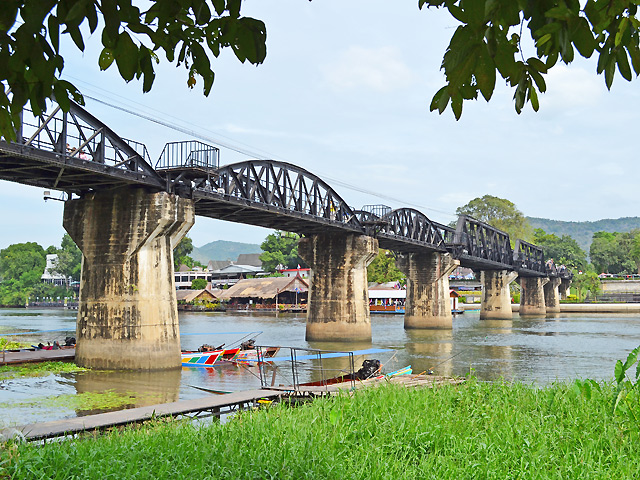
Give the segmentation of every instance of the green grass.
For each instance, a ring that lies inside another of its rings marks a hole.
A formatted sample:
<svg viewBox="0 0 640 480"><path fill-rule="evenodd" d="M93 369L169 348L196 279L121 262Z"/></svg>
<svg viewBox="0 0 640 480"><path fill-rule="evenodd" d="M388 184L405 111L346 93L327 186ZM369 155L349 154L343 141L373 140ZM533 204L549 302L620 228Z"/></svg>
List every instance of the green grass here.
<svg viewBox="0 0 640 480"><path fill-rule="evenodd" d="M471 380L466 385L416 390L388 386L322 400L297 408L276 405L268 409L239 415L229 423L196 426L186 422L165 422L112 432L105 435L43 445L9 443L0 448L0 478L42 478L161 479L168 478L229 479L432 479L636 479L640 468L640 445L637 433L627 434L622 417L612 417L610 403L615 391L611 385L585 389L583 384L555 385L541 389L519 384L481 383Z"/></svg>
<svg viewBox="0 0 640 480"><path fill-rule="evenodd" d="M16 365L10 365L0 366L0 380L7 380L17 378L39 376L43 376L51 374L68 373L86 371L87 369L78 366L71 362L41 362L37 363L32 363Z"/></svg>

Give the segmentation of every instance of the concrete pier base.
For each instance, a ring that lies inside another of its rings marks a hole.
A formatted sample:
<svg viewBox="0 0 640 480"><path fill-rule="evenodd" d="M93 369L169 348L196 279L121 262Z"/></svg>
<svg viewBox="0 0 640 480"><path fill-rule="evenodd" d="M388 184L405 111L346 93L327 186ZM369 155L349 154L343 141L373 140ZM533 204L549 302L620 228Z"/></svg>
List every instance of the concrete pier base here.
<svg viewBox="0 0 640 480"><path fill-rule="evenodd" d="M567 298L570 293L570 288L572 281L573 280L567 279L561 279L561 282L559 287L560 299L563 300L567 300Z"/></svg>
<svg viewBox="0 0 640 480"><path fill-rule="evenodd" d="M100 369L115 369L150 370L176 368L181 365L179 329L173 271L173 249L194 223L194 202L163 192L151 193L141 188L129 188L90 194L80 199L67 201L64 211L64 227L83 253L80 297L77 321L76 363L81 366Z"/></svg>
<svg viewBox="0 0 640 480"><path fill-rule="evenodd" d="M368 296L367 267L378 253L378 241L372 237L338 233L313 235L299 239L298 253L311 268L310 288L307 309L306 341L371 341L371 327Z"/></svg>
<svg viewBox="0 0 640 480"><path fill-rule="evenodd" d="M449 280L449 274L459 265L459 261L455 260L447 253L412 253L398 257L396 261L397 266L407 277L407 293L405 305L405 318L404 325L405 329L452 329L452 319Z"/></svg>
<svg viewBox="0 0 640 480"><path fill-rule="evenodd" d="M546 310L543 287L548 282L548 278L536 277L520 277L521 294L520 301L520 308L519 312L520 316L535 315L546 315Z"/></svg>
<svg viewBox="0 0 640 480"><path fill-rule="evenodd" d="M489 270L481 272L482 294L480 317L481 320L509 320L513 318L510 290L509 286L518 276L517 272L505 270Z"/></svg>
<svg viewBox="0 0 640 480"><path fill-rule="evenodd" d="M548 282L543 286L545 305L547 314L560 312L560 300L559 287L561 284L561 278L550 278Z"/></svg>

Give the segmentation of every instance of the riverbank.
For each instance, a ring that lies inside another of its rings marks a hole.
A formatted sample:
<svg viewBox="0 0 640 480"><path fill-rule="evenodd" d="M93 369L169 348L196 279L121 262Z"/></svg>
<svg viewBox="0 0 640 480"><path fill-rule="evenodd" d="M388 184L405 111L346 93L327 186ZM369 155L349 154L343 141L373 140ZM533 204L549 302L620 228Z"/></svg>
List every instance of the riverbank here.
<svg viewBox="0 0 640 480"><path fill-rule="evenodd" d="M411 390L389 386L324 399L296 408L279 405L239 415L225 424L198 425L172 421L112 432L106 435L44 444L8 444L0 448L0 478L186 478L203 475L219 478L312 478L399 479L429 478L448 479L471 478L634 478L640 469L640 445L635 434L627 434L627 418L612 416L611 409L612 385L557 384L542 388L520 384L478 382L473 379L463 385Z"/></svg>
<svg viewBox="0 0 640 480"><path fill-rule="evenodd" d="M640 303L585 303L581 304L575 303L560 303L560 313L640 313ZM473 304L458 304L459 309L466 311L480 310L480 303ZM512 304L512 311L515 313L519 312L520 304Z"/></svg>

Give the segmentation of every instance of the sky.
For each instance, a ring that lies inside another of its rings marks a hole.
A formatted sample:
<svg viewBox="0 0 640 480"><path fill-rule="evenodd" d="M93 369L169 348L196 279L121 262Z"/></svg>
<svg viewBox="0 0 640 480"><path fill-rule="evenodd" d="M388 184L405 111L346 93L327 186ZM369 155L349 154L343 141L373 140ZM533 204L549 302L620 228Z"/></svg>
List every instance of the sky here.
<svg viewBox="0 0 640 480"><path fill-rule="evenodd" d="M416 208L433 220L446 224L454 220L456 209L474 198L489 194L511 200L525 215L567 221L587 221L638 215L638 173L636 154L640 106L639 85L616 76L611 92L607 91L603 77L595 74L596 59L579 59L569 66L558 65L546 77L548 92L540 96L540 111L535 113L528 105L520 116L513 107L512 92L499 78L492 101L465 102L462 119L456 122L449 108L442 116L428 110L431 98L445 83L439 64L458 23L445 11L418 9L417 1L349 0L244 0L242 14L263 20L267 28L267 58L261 66L240 63L229 49L212 63L217 76L209 98L202 95L202 82L188 90L186 69L164 62L157 66L157 76L152 92L143 95L141 82L124 83L115 67L100 73L97 63L100 48L99 33L86 40L87 50L82 54L68 41L62 46L65 65L63 75L87 95L192 132L221 149L221 165L253 158L269 158L294 163L323 178L354 208L372 204ZM43 201L43 189L0 181L0 205L6 222L0 232L0 249L17 242L34 241L44 246L61 244L63 202ZM144 143L155 162L165 143L195 138L87 98L86 108L121 136ZM197 247L218 239L260 244L270 230L198 217L189 234Z"/></svg>

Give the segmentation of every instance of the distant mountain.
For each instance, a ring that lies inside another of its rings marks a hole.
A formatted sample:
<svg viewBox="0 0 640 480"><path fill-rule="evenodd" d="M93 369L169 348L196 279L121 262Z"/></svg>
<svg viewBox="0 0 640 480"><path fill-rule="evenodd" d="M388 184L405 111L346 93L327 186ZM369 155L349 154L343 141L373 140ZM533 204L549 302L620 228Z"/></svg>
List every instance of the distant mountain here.
<svg viewBox="0 0 640 480"><path fill-rule="evenodd" d="M559 236L564 235L569 235L577 241L580 246L588 255L593 233L598 231L615 232L628 232L634 229L640 229L640 217L626 217L615 219L606 219L595 221L588 221L580 222L552 220L534 217L527 217L531 225L534 229L539 228L543 229L546 233L552 233Z"/></svg>
<svg viewBox="0 0 640 480"><path fill-rule="evenodd" d="M194 247L190 256L195 260L200 262L206 266L209 260L229 260L236 261L239 254L263 253L260 245L256 244L243 243L230 241L217 240L200 247Z"/></svg>

